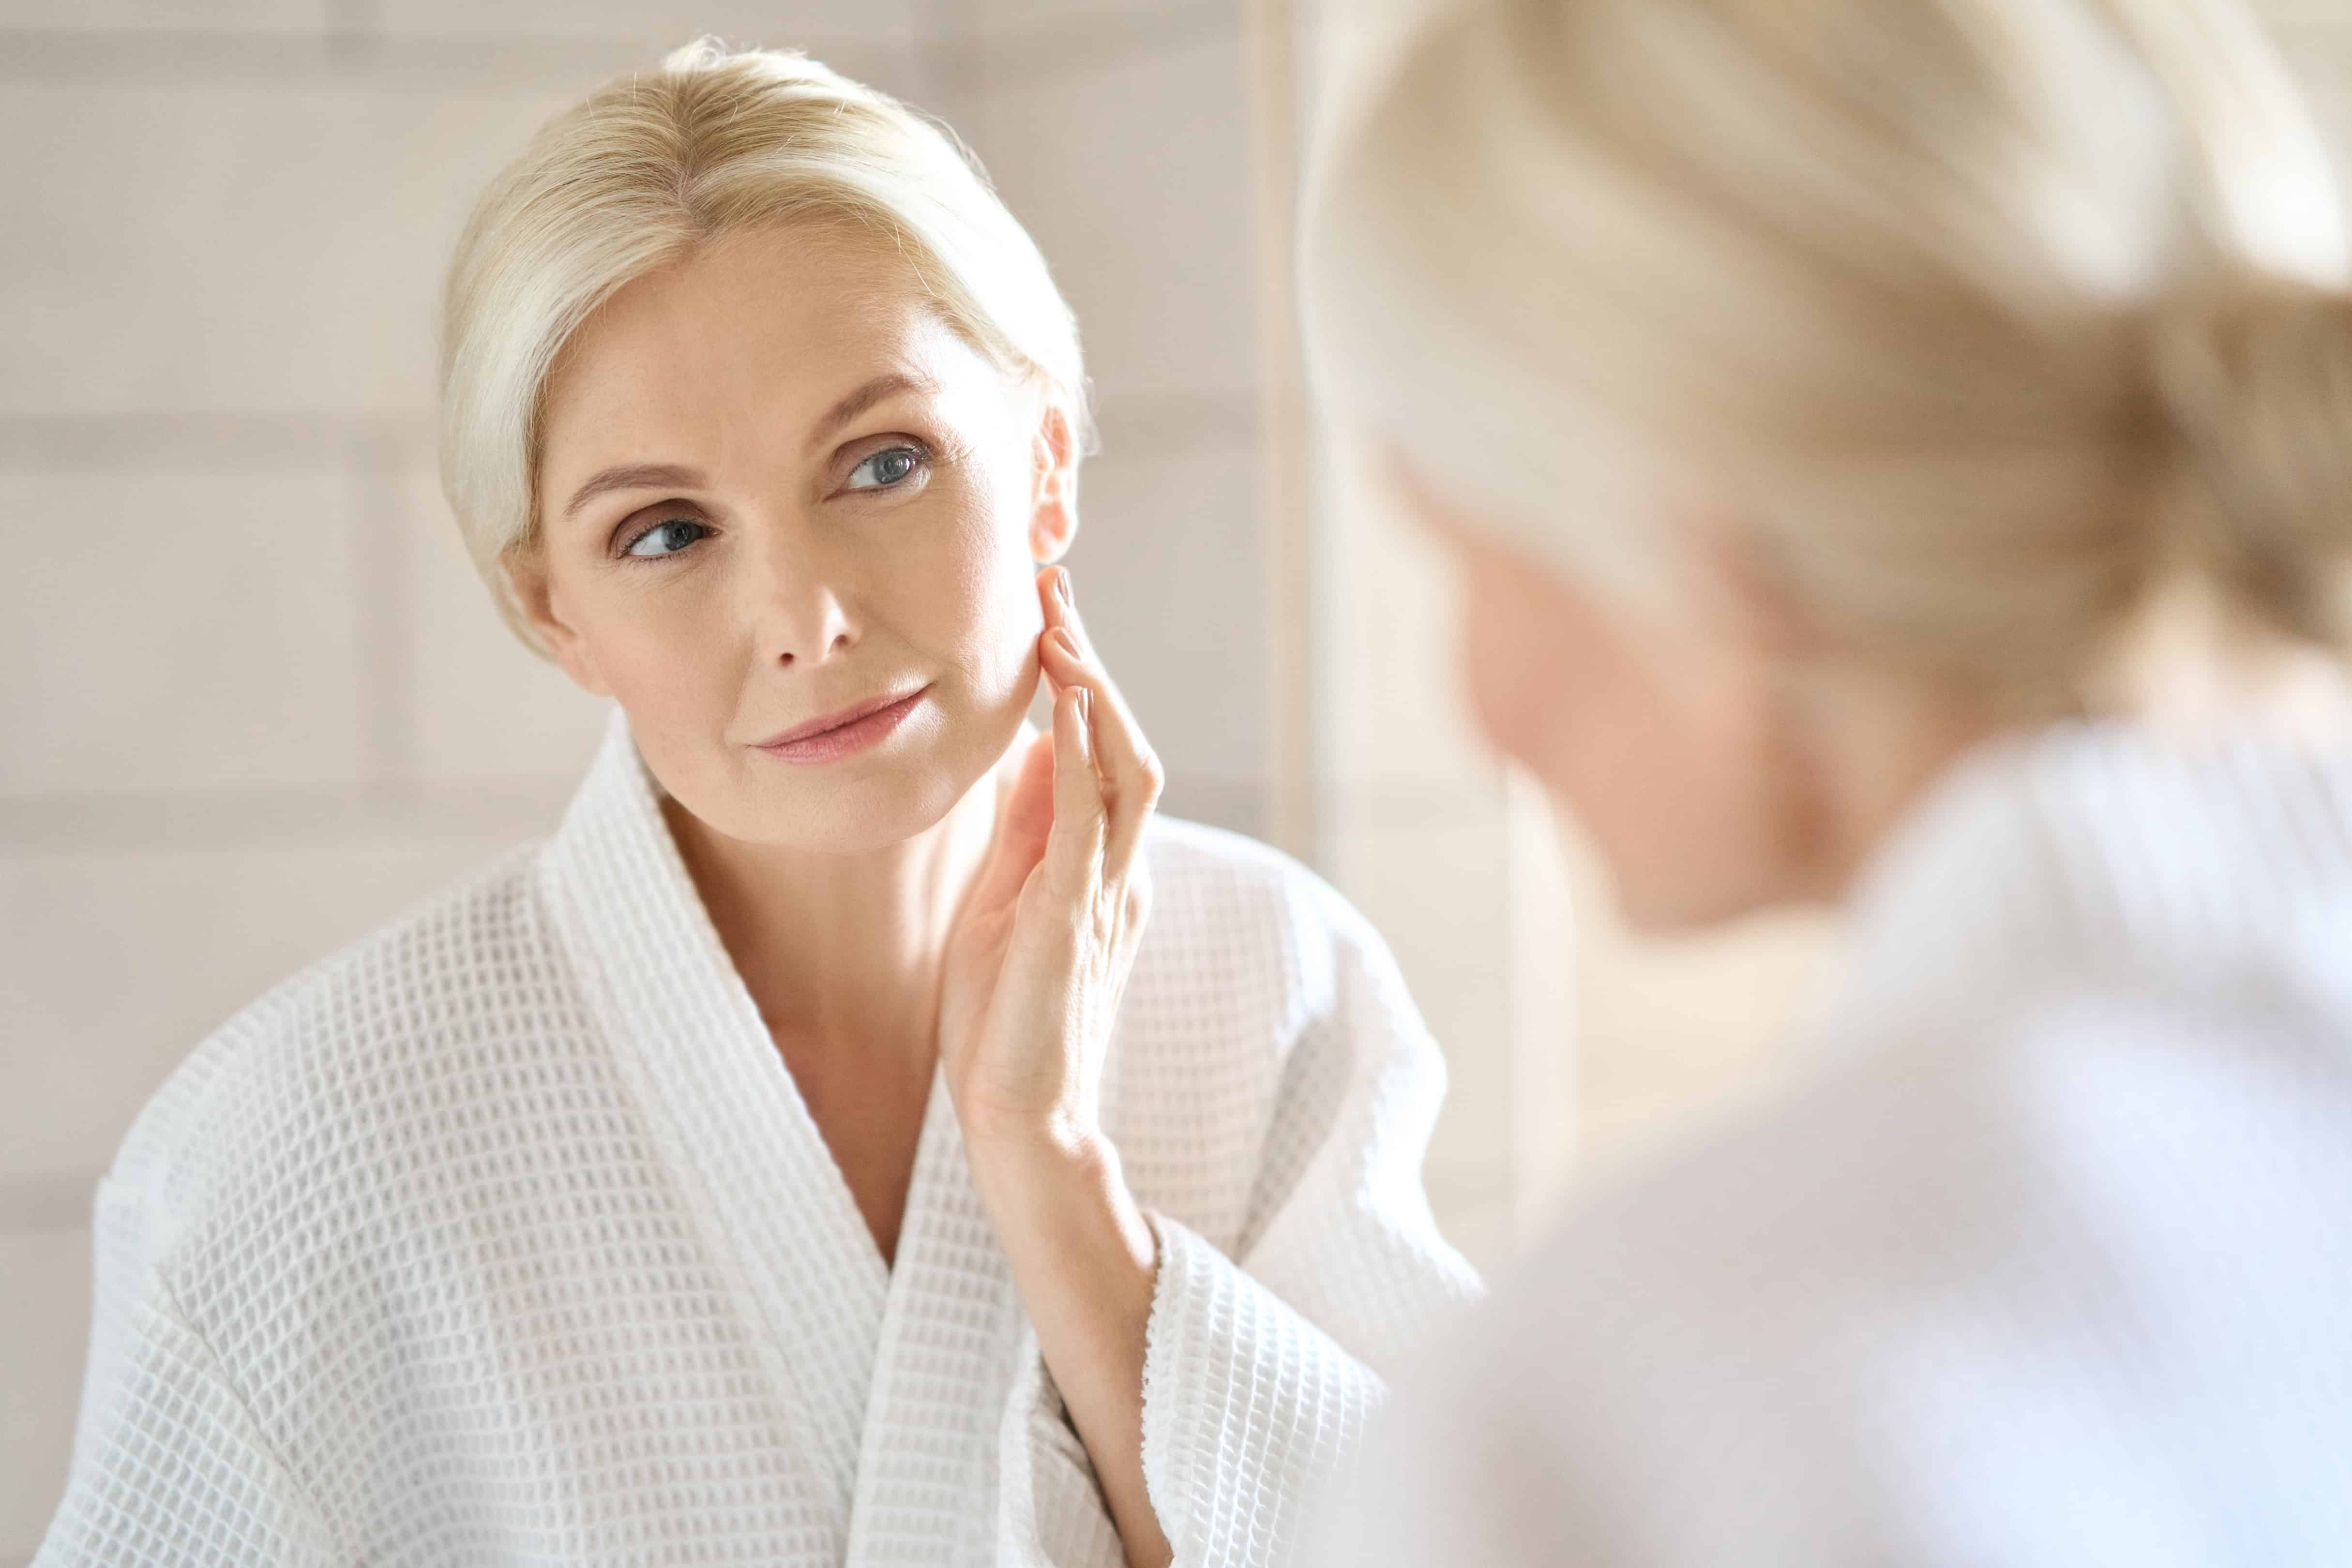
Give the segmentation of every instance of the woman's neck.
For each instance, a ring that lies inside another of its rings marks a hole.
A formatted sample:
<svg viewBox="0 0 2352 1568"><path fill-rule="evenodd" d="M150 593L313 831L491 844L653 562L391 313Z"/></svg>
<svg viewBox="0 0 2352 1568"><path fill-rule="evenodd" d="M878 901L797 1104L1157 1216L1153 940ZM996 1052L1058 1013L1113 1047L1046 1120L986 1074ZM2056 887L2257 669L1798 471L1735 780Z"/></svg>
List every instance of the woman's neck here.
<svg viewBox="0 0 2352 1568"><path fill-rule="evenodd" d="M1966 692L1930 689L1914 681L1866 672L1846 672L1812 687L1799 710L1811 763L1813 827L1806 894L1842 904L1890 835L1941 778L1969 752L2009 729L1999 713Z"/></svg>
<svg viewBox="0 0 2352 1568"><path fill-rule="evenodd" d="M985 773L936 825L913 837L870 851L843 854L751 844L721 836L667 797L662 809L705 907L772 1034L806 1048L903 1052L909 1067L926 1072L934 1052L941 956L966 891L991 847L1003 768Z"/></svg>

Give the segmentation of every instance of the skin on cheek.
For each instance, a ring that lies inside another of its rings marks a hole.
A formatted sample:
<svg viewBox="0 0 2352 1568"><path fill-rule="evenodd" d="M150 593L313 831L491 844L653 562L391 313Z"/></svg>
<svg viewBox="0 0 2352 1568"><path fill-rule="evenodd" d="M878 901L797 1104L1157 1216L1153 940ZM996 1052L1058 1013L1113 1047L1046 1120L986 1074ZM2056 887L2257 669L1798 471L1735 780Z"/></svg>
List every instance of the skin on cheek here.
<svg viewBox="0 0 2352 1568"><path fill-rule="evenodd" d="M1007 515L974 518L970 542L954 589L958 602L969 609L959 659L971 672L977 698L990 704L1009 704L1025 710L1029 690L1022 682L1034 675L1034 641L1044 626L1026 542L1007 528Z"/></svg>
<svg viewBox="0 0 2352 1568"><path fill-rule="evenodd" d="M1750 738L1740 734L1737 702L1694 708L1688 693L1670 687L1652 658L1664 657L1540 564L1482 543L1470 546L1464 614L1465 661L1475 710L1490 742L1538 779L1591 837L1611 869L1622 911L1640 927L1664 928L1716 917L1745 898L1749 871L1762 849L1747 795L1757 780Z"/></svg>
<svg viewBox="0 0 2352 1568"><path fill-rule="evenodd" d="M1633 624L1612 612L1556 564L1448 502L1400 458L1391 470L1409 509L1452 559L1462 591L1459 661L1473 712L1490 744L1531 773L1592 840L1611 869L1622 911L1639 928L1663 931L1707 924L1809 890L1803 865L1820 834L1817 765L1778 682L1780 669L1741 616L1696 618L1669 629Z"/></svg>

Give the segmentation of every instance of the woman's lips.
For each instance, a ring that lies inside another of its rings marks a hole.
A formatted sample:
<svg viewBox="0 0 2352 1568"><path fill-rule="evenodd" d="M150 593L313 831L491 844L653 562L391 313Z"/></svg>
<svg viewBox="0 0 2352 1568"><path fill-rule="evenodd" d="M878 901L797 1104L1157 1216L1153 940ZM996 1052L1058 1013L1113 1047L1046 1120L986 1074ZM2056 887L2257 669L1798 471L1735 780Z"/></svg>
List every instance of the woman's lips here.
<svg viewBox="0 0 2352 1568"><path fill-rule="evenodd" d="M903 696L880 699L839 710L788 731L758 744L756 748L780 759L797 763L825 763L865 751L887 736L929 693L927 685Z"/></svg>

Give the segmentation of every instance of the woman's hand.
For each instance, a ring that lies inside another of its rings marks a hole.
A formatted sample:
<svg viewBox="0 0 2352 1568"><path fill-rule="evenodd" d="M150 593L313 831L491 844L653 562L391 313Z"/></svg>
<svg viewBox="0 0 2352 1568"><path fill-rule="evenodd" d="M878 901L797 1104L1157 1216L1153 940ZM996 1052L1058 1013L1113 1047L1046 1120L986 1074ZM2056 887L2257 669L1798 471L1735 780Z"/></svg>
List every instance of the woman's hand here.
<svg viewBox="0 0 2352 1568"><path fill-rule="evenodd" d="M1039 579L1045 610L1040 664L1054 696L1053 730L1032 745L1007 795L995 841L949 943L941 999L940 1052L976 1190L1006 1256L1045 1362L1090 1458L1131 1568L1163 1568L1172 1552L1149 1499L1142 1464L1142 1373L1157 1276L1157 1239L1099 1123L1099 1081L1109 1037L1149 909L1141 837L1162 785L1160 769L1077 622L1066 573L1055 567Z"/></svg>
<svg viewBox="0 0 2352 1568"><path fill-rule="evenodd" d="M946 954L940 1012L940 1050L948 1083L969 1142L1048 1139L1067 1145L1098 1133L1099 1070L1149 908L1148 869L1139 849L1163 782L1160 765L1085 636L1072 602L1067 572L1055 566L1038 578L1045 624L1038 644L1041 668L1054 696L1053 726L1024 755L1001 813L993 847L970 895Z"/></svg>

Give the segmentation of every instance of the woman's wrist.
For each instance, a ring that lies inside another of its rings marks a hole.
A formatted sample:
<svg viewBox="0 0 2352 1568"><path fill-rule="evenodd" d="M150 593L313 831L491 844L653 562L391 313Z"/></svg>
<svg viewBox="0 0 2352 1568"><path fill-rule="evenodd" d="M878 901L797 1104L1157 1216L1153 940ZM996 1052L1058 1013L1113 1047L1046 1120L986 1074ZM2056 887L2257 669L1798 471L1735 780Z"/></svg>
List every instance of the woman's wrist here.
<svg viewBox="0 0 2352 1568"><path fill-rule="evenodd" d="M1116 1147L1099 1129L1051 1119L966 1131L966 1152L975 1186L1018 1273L1026 1254L1115 1268L1120 1264L1149 1272L1156 1270L1158 1241L1128 1185Z"/></svg>
<svg viewBox="0 0 2352 1568"><path fill-rule="evenodd" d="M1097 1472L1129 1561L1159 1566L1171 1561L1167 1538L1151 1504L1143 1471L1143 1376L1159 1269L1157 1234L1126 1182L1116 1147L1097 1130L1034 1122L1016 1131L1000 1126L966 1141L967 1159L981 1197L1009 1262L1045 1363Z"/></svg>

